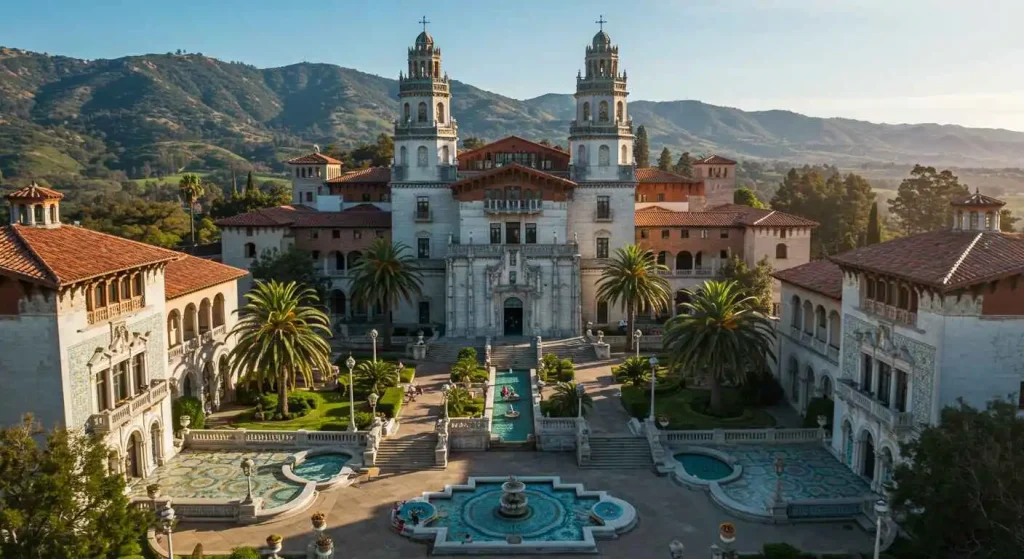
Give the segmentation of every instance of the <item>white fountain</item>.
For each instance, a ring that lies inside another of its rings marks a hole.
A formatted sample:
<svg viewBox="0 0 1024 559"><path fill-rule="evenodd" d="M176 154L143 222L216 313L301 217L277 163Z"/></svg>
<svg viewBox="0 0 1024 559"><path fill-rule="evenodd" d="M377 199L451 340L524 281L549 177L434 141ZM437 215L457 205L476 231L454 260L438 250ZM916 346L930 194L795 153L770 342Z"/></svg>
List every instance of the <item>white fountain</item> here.
<svg viewBox="0 0 1024 559"><path fill-rule="evenodd" d="M520 518L527 515L529 511L527 504L528 500L525 494L526 484L520 481L515 476L510 475L507 480L502 485L502 495L500 500L498 512L501 516L509 518Z"/></svg>

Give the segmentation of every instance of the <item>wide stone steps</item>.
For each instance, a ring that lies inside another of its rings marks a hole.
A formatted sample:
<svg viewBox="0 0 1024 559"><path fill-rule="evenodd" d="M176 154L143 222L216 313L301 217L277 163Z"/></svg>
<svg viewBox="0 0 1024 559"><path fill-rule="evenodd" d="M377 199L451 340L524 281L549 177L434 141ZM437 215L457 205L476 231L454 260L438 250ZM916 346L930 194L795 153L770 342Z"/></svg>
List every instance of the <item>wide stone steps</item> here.
<svg viewBox="0 0 1024 559"><path fill-rule="evenodd" d="M622 469L649 468L653 466L649 444L645 438L635 437L599 437L591 436L589 440L591 452L589 464L580 467L584 469Z"/></svg>
<svg viewBox="0 0 1024 559"><path fill-rule="evenodd" d="M587 363L597 361L597 356L590 341L583 337L575 337L558 340L542 341L542 350L543 354L553 353L560 359L569 359L575 364Z"/></svg>
<svg viewBox="0 0 1024 559"><path fill-rule="evenodd" d="M442 469L435 465L435 454L436 441L432 435L382 440L379 445L376 457L376 465L383 472L407 471L429 469Z"/></svg>
<svg viewBox="0 0 1024 559"><path fill-rule="evenodd" d="M536 355L535 350L531 344L525 343L526 344L504 345L492 345L491 352L491 362L492 366L499 370L516 369L531 369L536 368Z"/></svg>
<svg viewBox="0 0 1024 559"><path fill-rule="evenodd" d="M476 350L478 359L482 364L485 354L485 340L481 338L442 338L430 344L426 357L427 361L443 363L455 363L458 358L458 352L465 347L472 347Z"/></svg>

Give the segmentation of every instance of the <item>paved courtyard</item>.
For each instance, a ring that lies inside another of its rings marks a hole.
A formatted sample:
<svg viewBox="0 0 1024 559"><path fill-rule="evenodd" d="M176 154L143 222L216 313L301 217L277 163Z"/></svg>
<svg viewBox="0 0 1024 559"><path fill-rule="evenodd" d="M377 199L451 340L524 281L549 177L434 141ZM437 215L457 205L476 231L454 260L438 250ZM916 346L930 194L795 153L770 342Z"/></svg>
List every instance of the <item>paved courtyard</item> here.
<svg viewBox="0 0 1024 559"><path fill-rule="evenodd" d="M177 553L187 553L201 541L207 554L226 552L237 546L261 546L268 535L275 533L285 537L284 553L303 553L312 535L309 516L315 510L327 514L329 530L341 557L357 559L427 557L428 546L412 542L390 531L388 514L394 502L443 488L447 484L463 483L470 475L556 475L569 482L580 482L589 490L604 490L631 503L640 515L637 527L617 540L598 542L601 557L641 558L667 557L667 544L676 538L684 543L693 557L704 557L717 536L719 522L730 521L737 525L739 550L758 551L763 543L785 541L805 550L823 552L870 551L873 539L852 522L772 526L735 519L714 505L705 493L689 490L647 470L580 470L572 453L491 452L453 453L446 471L416 471L387 476L358 485L321 494L311 508L292 518L250 526L208 523L180 524L174 536ZM591 422L595 431L622 432L628 418L617 401L617 385L612 384L609 365L580 369L577 376L596 400ZM439 388L447 376L447 365L425 364L418 369L417 383L427 388L427 394L405 407L402 434L426 431L441 412Z"/></svg>

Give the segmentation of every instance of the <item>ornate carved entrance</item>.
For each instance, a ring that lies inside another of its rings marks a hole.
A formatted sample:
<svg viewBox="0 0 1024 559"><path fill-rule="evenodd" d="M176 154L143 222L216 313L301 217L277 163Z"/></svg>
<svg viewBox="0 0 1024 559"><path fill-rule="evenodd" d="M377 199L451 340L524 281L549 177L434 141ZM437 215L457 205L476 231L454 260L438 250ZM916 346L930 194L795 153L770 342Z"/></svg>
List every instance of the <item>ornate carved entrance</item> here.
<svg viewBox="0 0 1024 559"><path fill-rule="evenodd" d="M524 316L523 311L523 303L521 299L514 297L510 297L504 301L504 335L509 336L520 336L524 334L523 325Z"/></svg>

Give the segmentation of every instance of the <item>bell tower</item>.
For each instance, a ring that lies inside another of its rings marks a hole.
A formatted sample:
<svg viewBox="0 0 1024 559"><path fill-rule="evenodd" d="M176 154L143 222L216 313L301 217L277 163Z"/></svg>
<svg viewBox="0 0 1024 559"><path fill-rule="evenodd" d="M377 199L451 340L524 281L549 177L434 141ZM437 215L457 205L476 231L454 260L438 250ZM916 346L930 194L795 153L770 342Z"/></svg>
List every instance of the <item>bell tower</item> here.
<svg viewBox="0 0 1024 559"><path fill-rule="evenodd" d="M602 15L597 21L601 28L586 49L585 58L585 70L577 74L576 109L576 118L571 122L569 140L573 179L577 182L607 181L634 182L633 163L633 137L632 122L627 116L627 77L624 71L620 72L618 47L612 44L610 37L603 29L603 24L607 22Z"/></svg>
<svg viewBox="0 0 1024 559"><path fill-rule="evenodd" d="M414 45L408 49L408 64L406 72L399 75L399 99L400 113L395 122L395 158L391 182L418 182L422 183L453 182L457 179L456 164L457 125L450 112L451 95L448 75L442 73L441 62L441 49L434 46L434 40L426 30L427 21L425 17L419 21L424 30L416 37Z"/></svg>

